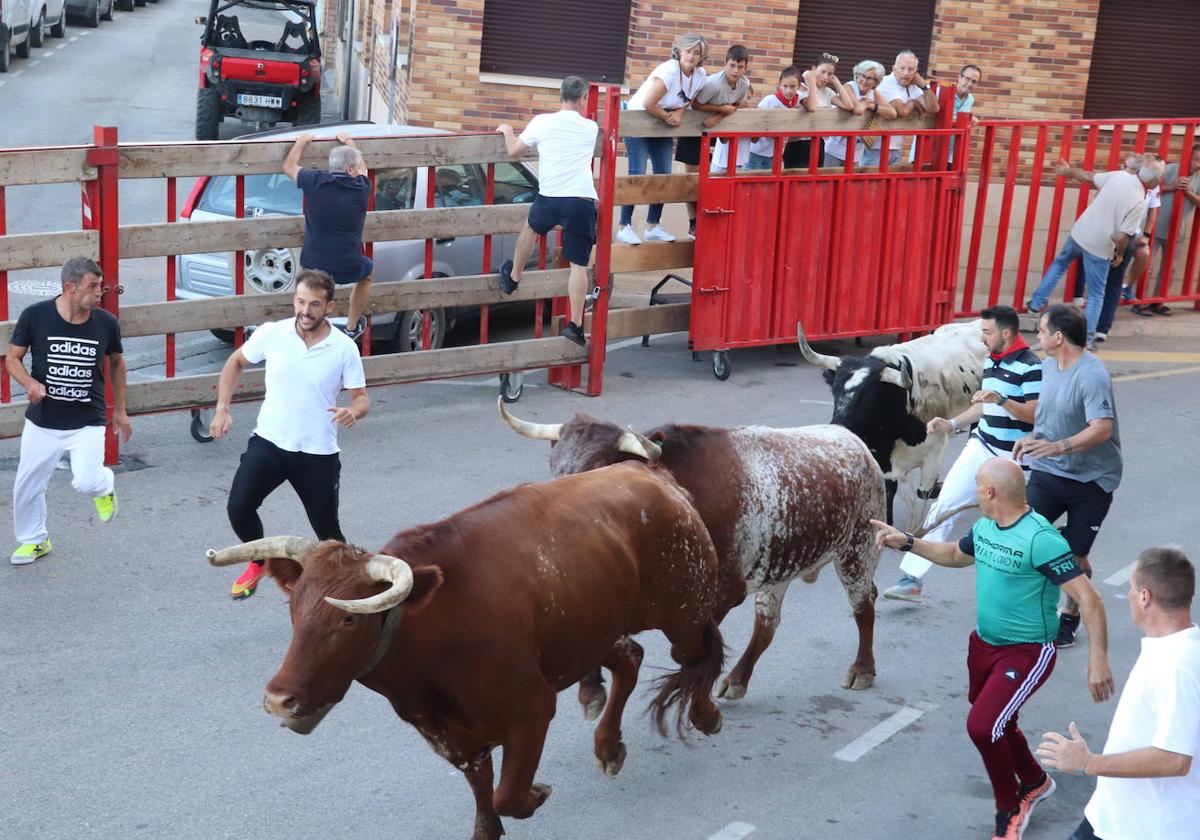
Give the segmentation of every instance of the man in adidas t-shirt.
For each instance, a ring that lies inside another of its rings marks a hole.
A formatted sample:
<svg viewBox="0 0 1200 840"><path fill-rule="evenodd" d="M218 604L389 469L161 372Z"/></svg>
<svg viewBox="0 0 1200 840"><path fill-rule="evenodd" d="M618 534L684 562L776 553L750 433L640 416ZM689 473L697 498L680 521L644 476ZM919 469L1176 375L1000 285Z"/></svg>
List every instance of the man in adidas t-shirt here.
<svg viewBox="0 0 1200 840"><path fill-rule="evenodd" d="M1090 656L1087 679L1093 699L1101 703L1113 694L1113 680L1107 659L1105 605L1075 561L1072 549L1054 527L1026 504L1024 476L1015 462L1004 457L985 460L976 477L976 497L983 516L958 543L926 541L874 519L877 546L913 552L943 567L976 567L977 625L968 642L968 733L982 758L993 789L996 807L994 840L1020 840L1034 806L1054 791L1054 782L1037 763L1016 721L1020 708L1048 678L1056 662L1056 607L1060 589L1079 601L1089 633Z"/></svg>
<svg viewBox="0 0 1200 840"><path fill-rule="evenodd" d="M569 319L561 334L579 346L587 346L583 331L585 295L587 290L587 270L596 236L597 200L592 171L598 125L582 115L588 83L578 76L569 76L562 83L560 89L561 106L559 112L536 115L518 138L509 124L501 124L496 131L504 136L507 153L513 158L520 157L530 149L537 149L539 157L539 188L515 247L513 259L500 265L501 285L504 294L512 294L517 288L536 242L535 234L545 234L556 227L562 226L562 255L570 264L568 291L570 306Z"/></svg>
<svg viewBox="0 0 1200 840"><path fill-rule="evenodd" d="M984 366L981 389L974 394L970 408L950 419L935 417L927 423L927 435L954 433L971 429L966 445L946 475L940 492L925 518L926 536L932 541L948 540L955 527L967 514L966 509L953 514L956 509L973 506L975 498L975 476L980 465L990 457L1012 457L1012 449L1017 441L1031 432L1042 378L1042 360L1028 346L1019 333L1019 318L1013 307L998 305L981 311L981 334L991 356ZM898 584L883 592L884 598L917 602L921 600L924 577L933 564L909 552L901 563L902 576Z"/></svg>
<svg viewBox="0 0 1200 840"><path fill-rule="evenodd" d="M124 441L130 438L132 429L125 409L126 373L119 324L112 314L101 308L102 269L88 257L70 258L61 269L62 293L53 299L32 305L22 312L13 331L6 361L7 372L27 391L29 403L21 439L20 459L13 489L14 528L18 546L11 556L13 565L29 564L53 551L48 534L45 494L53 472L64 452L70 455L73 488L92 498L100 522L109 522L118 512L113 471L104 466L105 386L102 365L107 358L114 405L113 423ZM28 351L32 356L32 374L25 369L23 359Z"/></svg>

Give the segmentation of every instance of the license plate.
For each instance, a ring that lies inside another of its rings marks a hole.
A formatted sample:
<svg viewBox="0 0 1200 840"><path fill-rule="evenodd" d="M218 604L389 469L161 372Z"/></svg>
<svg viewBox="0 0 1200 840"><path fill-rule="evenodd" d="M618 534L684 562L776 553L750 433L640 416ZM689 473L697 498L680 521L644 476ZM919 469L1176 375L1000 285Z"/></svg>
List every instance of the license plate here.
<svg viewBox="0 0 1200 840"><path fill-rule="evenodd" d="M282 98L269 96L244 94L238 93L236 102L240 105L255 106L271 108L282 108Z"/></svg>

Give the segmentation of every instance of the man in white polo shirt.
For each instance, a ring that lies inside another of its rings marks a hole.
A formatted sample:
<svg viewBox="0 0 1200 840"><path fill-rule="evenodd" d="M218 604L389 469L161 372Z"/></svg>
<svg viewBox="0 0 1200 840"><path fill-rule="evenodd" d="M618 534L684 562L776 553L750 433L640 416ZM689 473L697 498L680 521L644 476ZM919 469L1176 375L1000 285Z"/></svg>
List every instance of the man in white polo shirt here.
<svg viewBox="0 0 1200 840"><path fill-rule="evenodd" d="M1084 810L1085 817L1070 840L1176 840L1200 837L1200 722L1200 632L1190 616L1195 587L1195 568L1183 552L1172 548L1156 547L1141 552L1130 578L1128 597L1132 621L1145 633L1139 654L1120 697L1102 754L1092 754L1072 721L1068 736L1048 732L1038 750L1046 767L1098 778L1095 791Z"/></svg>
<svg viewBox="0 0 1200 840"><path fill-rule="evenodd" d="M898 118L936 114L939 110L939 103L928 82L918 72L918 61L914 52L906 50L898 54L891 74L884 78L878 88L879 94L895 108ZM891 136L889 143L889 164L899 163L903 144L908 136ZM916 138L912 136L915 145Z"/></svg>
<svg viewBox="0 0 1200 840"><path fill-rule="evenodd" d="M232 527L242 543L262 538L265 532L257 511L267 496L286 480L298 494L317 538L345 541L338 519L340 464L336 427L351 428L368 413L370 405L361 358L354 341L326 320L333 310L334 281L326 272L306 269L298 273L294 301L295 317L262 325L226 362L219 380L217 406L209 428L213 439L225 436L231 427L230 403L245 366L265 362L265 396L254 431L233 480L227 510ZM244 600L253 594L265 568L259 560L250 563L231 588L231 597ZM337 397L344 388L352 397L348 406L336 406Z"/></svg>
<svg viewBox="0 0 1200 840"><path fill-rule="evenodd" d="M533 252L537 234L546 234L555 227L562 226L562 255L570 265L568 288L571 315L561 334L579 346L587 346L583 330L585 297L588 279L587 268L596 236L597 196L592 175L592 164L598 132L597 124L582 115L588 82L577 76L568 76L560 86L561 107L557 112L536 115L520 135L516 137L510 124L501 124L496 131L504 136L507 153L514 158L522 157L529 149L537 149L539 157L539 191L530 208L527 222L517 240L513 259L500 265L501 287L505 294L511 294L517 289L526 264Z"/></svg>

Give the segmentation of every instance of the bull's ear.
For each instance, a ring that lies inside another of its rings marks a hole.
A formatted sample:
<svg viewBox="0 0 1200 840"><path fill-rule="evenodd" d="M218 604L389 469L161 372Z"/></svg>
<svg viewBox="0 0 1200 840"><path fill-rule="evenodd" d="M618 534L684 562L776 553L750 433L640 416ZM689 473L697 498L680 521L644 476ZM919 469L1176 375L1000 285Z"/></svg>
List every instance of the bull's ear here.
<svg viewBox="0 0 1200 840"><path fill-rule="evenodd" d="M906 414L901 431L901 439L910 446L916 446L924 442L927 436L926 425L917 418L910 414Z"/></svg>
<svg viewBox="0 0 1200 840"><path fill-rule="evenodd" d="M294 560L283 558L271 558L266 561L267 571L285 593L290 594L303 570L302 566Z"/></svg>
<svg viewBox="0 0 1200 840"><path fill-rule="evenodd" d="M832 386L834 381L835 371L827 369L825 369L822 374L826 384Z"/></svg>
<svg viewBox="0 0 1200 840"><path fill-rule="evenodd" d="M402 605L406 611L419 610L430 603L434 594L442 585L444 581L444 577L440 568L433 566L412 567L413 581L412 589Z"/></svg>

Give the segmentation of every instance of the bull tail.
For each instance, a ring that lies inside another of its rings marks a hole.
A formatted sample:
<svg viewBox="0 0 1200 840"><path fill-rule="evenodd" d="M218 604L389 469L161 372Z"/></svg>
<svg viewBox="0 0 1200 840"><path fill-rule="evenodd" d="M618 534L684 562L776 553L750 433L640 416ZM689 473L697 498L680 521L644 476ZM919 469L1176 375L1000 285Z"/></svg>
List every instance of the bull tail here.
<svg viewBox="0 0 1200 840"><path fill-rule="evenodd" d="M685 740L684 721L685 712L690 714L699 697L711 702L712 686L722 673L726 651L723 639L715 621L711 617L701 632L701 651L699 656L675 672L664 675L655 679L653 685L658 692L648 710L658 731L663 737L667 736L667 715L675 708L675 730L680 739Z"/></svg>

